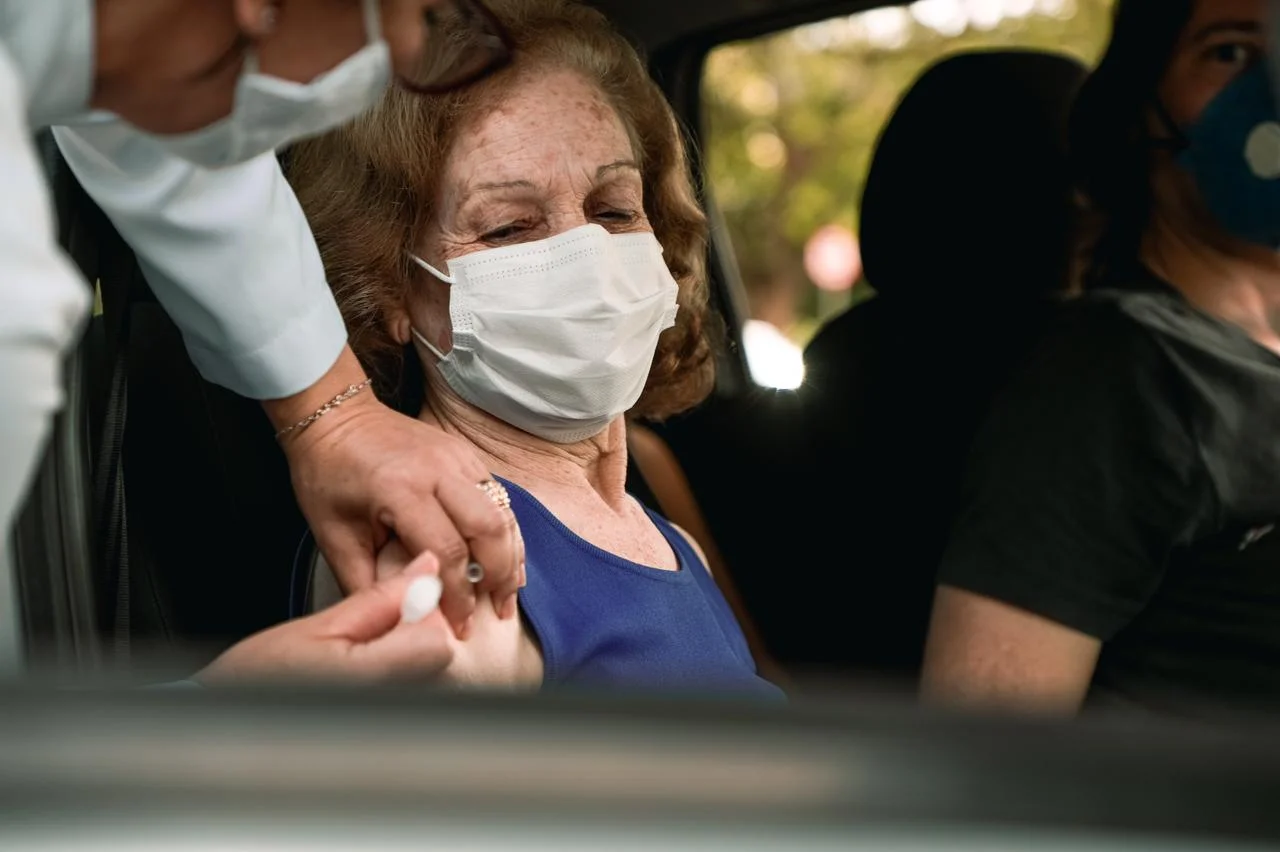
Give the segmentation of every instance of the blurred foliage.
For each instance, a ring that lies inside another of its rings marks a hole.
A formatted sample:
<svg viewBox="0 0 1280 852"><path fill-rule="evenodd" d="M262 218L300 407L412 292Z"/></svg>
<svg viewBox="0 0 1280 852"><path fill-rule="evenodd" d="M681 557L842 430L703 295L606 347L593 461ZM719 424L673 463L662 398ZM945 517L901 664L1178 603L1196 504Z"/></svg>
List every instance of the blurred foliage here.
<svg viewBox="0 0 1280 852"><path fill-rule="evenodd" d="M1099 57L1109 32L1111 0L1003 0L1007 13L998 21L937 21L938 8L950 2L953 13L979 6L1001 9L1001 0L928 0L908 6L882 8L718 48L709 57L704 78L705 152L712 197L721 208L738 261L753 317L773 322L803 345L818 322L870 293L862 281L851 293L822 293L808 281L803 265L803 247L809 236L824 224L839 223L858 231L858 205L876 139L902 95L924 69L951 52L984 48L1026 47L1067 52L1091 64Z"/></svg>

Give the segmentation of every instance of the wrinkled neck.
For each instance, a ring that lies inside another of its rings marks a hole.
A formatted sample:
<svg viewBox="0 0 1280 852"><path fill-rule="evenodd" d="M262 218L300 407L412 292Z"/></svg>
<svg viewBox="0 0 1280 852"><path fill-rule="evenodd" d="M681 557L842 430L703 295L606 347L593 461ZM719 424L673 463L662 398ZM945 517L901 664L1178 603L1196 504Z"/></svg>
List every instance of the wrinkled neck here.
<svg viewBox="0 0 1280 852"><path fill-rule="evenodd" d="M426 403L419 418L468 443L479 455L492 472L514 481L535 494L545 489L556 491L588 487L610 506L621 509L629 499L626 493L627 459L625 417L619 416L594 437L568 444L561 444L543 439L518 429L462 400L442 381L429 377Z"/></svg>

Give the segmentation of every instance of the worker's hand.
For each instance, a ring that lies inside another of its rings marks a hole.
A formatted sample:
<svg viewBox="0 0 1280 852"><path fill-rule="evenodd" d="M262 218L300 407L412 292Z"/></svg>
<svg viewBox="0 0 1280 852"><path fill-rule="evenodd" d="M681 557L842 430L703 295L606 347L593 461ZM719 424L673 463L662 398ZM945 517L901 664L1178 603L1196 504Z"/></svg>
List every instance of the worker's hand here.
<svg viewBox="0 0 1280 852"><path fill-rule="evenodd" d="M504 619L517 616L516 593L524 583L524 545L511 508L497 505L478 485L491 475L472 447L434 427L390 410L367 388L283 442L299 502L321 549L345 593L352 593L374 583L377 553L394 535L413 556L429 551L437 555L445 593L440 608L458 636L464 637L479 593L490 593ZM307 391L306 398L266 404L277 429L300 421L349 386L364 382L363 371L344 356L321 384L325 391ZM467 577L467 567L472 561L483 567L483 579L475 585Z"/></svg>
<svg viewBox="0 0 1280 852"><path fill-rule="evenodd" d="M365 682L434 679L454 658L449 628L437 607L441 589L437 575L439 564L433 554L422 554L405 571L366 588L323 612L282 624L250 637L229 649L194 678L205 686L228 682L300 680L312 681Z"/></svg>

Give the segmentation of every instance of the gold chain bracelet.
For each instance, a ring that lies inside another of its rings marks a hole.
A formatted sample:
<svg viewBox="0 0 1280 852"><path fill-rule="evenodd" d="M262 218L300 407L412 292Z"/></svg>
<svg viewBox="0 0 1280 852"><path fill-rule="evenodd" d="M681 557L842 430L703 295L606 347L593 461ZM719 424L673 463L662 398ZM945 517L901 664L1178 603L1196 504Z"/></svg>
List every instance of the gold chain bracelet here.
<svg viewBox="0 0 1280 852"><path fill-rule="evenodd" d="M372 379L365 379L363 382L349 386L346 390L336 396L312 414L295 424L277 432L275 437L278 441L291 434L303 431L312 425L322 417L360 393L372 384Z"/></svg>

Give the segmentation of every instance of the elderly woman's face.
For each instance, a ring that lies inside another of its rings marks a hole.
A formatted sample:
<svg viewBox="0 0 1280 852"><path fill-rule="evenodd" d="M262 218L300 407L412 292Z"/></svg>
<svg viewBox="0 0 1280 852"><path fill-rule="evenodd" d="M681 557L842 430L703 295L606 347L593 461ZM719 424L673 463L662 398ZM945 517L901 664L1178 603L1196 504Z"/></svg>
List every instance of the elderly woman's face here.
<svg viewBox="0 0 1280 852"><path fill-rule="evenodd" d="M577 74L562 71L528 76L513 86L496 107L462 130L446 164L437 205L439 213L435 229L425 236L420 255L443 270L448 260L483 250L540 240L589 224L597 224L614 233L652 231L645 213L643 186L635 151L623 122L599 90ZM448 286L428 276L423 287L414 287L410 301L411 320L443 351L451 347L448 307Z"/></svg>
<svg viewBox="0 0 1280 852"><path fill-rule="evenodd" d="M543 239L592 222L616 232L650 229L644 215L642 182L629 137L619 117L596 88L575 74L561 72L542 76L516 86L502 103L462 136L447 162L440 201L439 229L429 250L442 261L483 249Z"/></svg>

